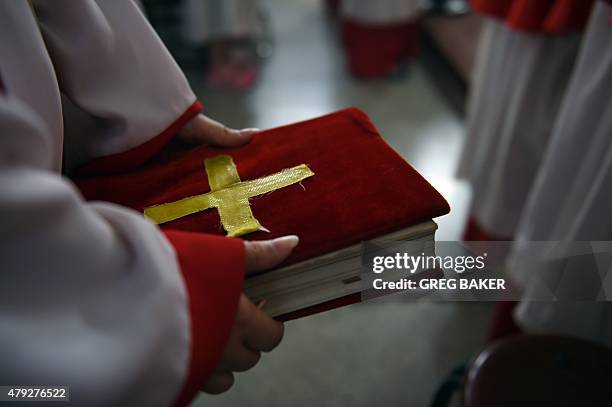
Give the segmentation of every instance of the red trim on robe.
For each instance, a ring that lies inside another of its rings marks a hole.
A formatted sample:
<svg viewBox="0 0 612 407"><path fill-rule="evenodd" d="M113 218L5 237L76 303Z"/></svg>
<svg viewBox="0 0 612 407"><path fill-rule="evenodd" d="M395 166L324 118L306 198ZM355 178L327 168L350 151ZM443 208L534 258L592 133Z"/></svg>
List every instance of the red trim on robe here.
<svg viewBox="0 0 612 407"><path fill-rule="evenodd" d="M491 343L495 341L510 336L524 333L514 319L514 311L519 302L517 301L498 301L495 306L493 315L489 323L488 338L488 342Z"/></svg>
<svg viewBox="0 0 612 407"><path fill-rule="evenodd" d="M419 56L420 48L420 19L416 18L407 22L388 25L374 25L364 24L347 19L343 19L341 23L342 35L342 40L346 50L348 67L351 73L359 78L366 79L383 77L391 73L404 58L413 59Z"/></svg>
<svg viewBox="0 0 612 407"><path fill-rule="evenodd" d="M174 230L167 230L163 232L175 248L187 290L191 323L191 345L188 372L181 390L176 399L175 406L187 406L202 389L217 366L225 349L233 324L242 287L245 263L243 240L198 233Z"/></svg>
<svg viewBox="0 0 612 407"><path fill-rule="evenodd" d="M108 175L121 173L133 170L148 161L160 152L186 123L197 115L202 111L202 103L196 100L183 114L161 133L142 144L138 146L123 152L115 154L97 158L79 168L77 172L79 176Z"/></svg>
<svg viewBox="0 0 612 407"><path fill-rule="evenodd" d="M530 0L471 0L470 4L474 11L506 21L509 27L516 30L546 34L560 34L583 31L587 23L593 4L595 0L540 0L536 1Z"/></svg>
<svg viewBox="0 0 612 407"><path fill-rule="evenodd" d="M494 341L508 336L522 333L522 331L513 319L513 312L518 302L514 301L500 301L496 303L494 313L489 323L488 342L490 343ZM467 242L470 241L509 241L513 239L494 235L480 226L473 216L470 216L466 225L462 240Z"/></svg>
<svg viewBox="0 0 612 407"><path fill-rule="evenodd" d="M487 230L480 225L473 216L469 216L463 235L462 240L467 242L470 241L509 241L514 240L510 237L505 237L497 235Z"/></svg>

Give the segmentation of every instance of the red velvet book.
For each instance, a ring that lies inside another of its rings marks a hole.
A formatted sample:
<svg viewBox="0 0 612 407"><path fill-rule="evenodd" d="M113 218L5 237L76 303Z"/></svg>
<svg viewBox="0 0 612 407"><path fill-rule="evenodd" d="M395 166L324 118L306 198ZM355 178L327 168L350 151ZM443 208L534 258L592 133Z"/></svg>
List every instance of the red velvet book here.
<svg viewBox="0 0 612 407"><path fill-rule="evenodd" d="M223 149L201 146L189 150L162 155L133 172L79 180L77 184L87 199L112 201L139 211L165 228L234 236L250 240L266 239L292 234L300 236L300 243L280 268L245 280L245 291L254 299L267 298L266 309L274 316L287 320L358 301L360 297L359 242L385 236L399 240L433 238L436 226L432 219L450 212L447 202L423 177L386 144L366 115L359 110L351 108L318 118L261 132L248 144L239 148Z"/></svg>

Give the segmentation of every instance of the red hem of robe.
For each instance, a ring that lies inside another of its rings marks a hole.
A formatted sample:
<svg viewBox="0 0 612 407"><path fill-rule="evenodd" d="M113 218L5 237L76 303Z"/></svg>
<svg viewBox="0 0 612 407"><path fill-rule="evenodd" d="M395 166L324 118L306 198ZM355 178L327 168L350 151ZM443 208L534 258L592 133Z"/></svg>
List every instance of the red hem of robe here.
<svg viewBox="0 0 612 407"><path fill-rule="evenodd" d="M515 322L513 316L513 312L518 302L516 301L498 301L495 306L494 313L489 323L488 334L488 342L491 343L497 340L511 335L522 334L522 330ZM499 236L492 233L480 226L474 216L469 216L462 239L464 241L509 241L513 239Z"/></svg>
<svg viewBox="0 0 612 407"><path fill-rule="evenodd" d="M79 168L77 172L78 176L108 175L121 173L133 170L142 165L160 152L186 123L197 115L202 111L202 105L200 101L196 100L182 115L163 131L159 134L140 145L123 152L97 158Z"/></svg>
<svg viewBox="0 0 612 407"><path fill-rule="evenodd" d="M476 220L474 216L470 216L467 221L463 235L462 240L467 242L470 241L509 241L513 240L512 237L508 237L500 236L483 228Z"/></svg>
<svg viewBox="0 0 612 407"><path fill-rule="evenodd" d="M521 328L516 323L513 316L514 310L519 302L517 301L500 301L495 304L494 313L489 323L488 342L491 343L495 341L509 336L522 334L523 332Z"/></svg>
<svg viewBox="0 0 612 407"><path fill-rule="evenodd" d="M174 404L178 406L188 405L202 389L217 366L225 349L233 324L242 287L244 272L244 246L242 240L191 232L172 230L165 230L164 234L175 248L187 290L191 323L191 345L187 376Z"/></svg>
<svg viewBox="0 0 612 407"><path fill-rule="evenodd" d="M595 0L552 0L542 1L520 0L471 0L470 4L473 10L479 13L504 20L511 29L522 31L546 34L560 34L583 31L587 23L593 4Z"/></svg>
<svg viewBox="0 0 612 407"><path fill-rule="evenodd" d="M403 23L388 25L372 25L364 24L347 19L342 19L342 40L346 50L348 70L356 77L366 79L383 77L390 74L403 59L412 59L418 57L420 50L419 44L420 18Z"/></svg>

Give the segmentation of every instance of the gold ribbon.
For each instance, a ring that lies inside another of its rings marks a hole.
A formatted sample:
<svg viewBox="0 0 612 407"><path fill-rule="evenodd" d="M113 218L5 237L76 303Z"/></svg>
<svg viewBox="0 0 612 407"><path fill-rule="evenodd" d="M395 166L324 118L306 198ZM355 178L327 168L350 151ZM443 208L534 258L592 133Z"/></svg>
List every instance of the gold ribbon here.
<svg viewBox="0 0 612 407"><path fill-rule="evenodd" d="M213 208L217 208L223 226L229 237L238 236L261 230L261 225L252 213L249 202L250 198L286 187L299 182L314 175L308 166L304 164L283 170L277 173L249 181L241 181L235 164L230 156L222 155L205 160L204 164L207 174L211 191L204 194L189 197L173 202L149 207L144 210L144 215L148 218L159 224L167 222L202 211Z"/></svg>

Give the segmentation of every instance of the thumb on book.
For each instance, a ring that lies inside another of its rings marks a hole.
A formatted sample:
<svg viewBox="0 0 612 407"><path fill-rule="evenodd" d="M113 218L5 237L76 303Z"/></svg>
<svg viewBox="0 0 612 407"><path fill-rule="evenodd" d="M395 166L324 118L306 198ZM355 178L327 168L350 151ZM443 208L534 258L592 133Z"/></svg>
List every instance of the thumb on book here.
<svg viewBox="0 0 612 407"><path fill-rule="evenodd" d="M257 272L271 268L281 263L291 252L295 248L299 242L298 236L292 235L281 237L275 239L260 241L245 241L245 268L247 273Z"/></svg>
<svg viewBox="0 0 612 407"><path fill-rule="evenodd" d="M245 144L249 142L254 134L260 131L260 129L250 128L239 130L232 129L219 122L208 117L202 114L198 114L179 130L179 138L183 141L195 144L207 144L219 147L237 147Z"/></svg>

